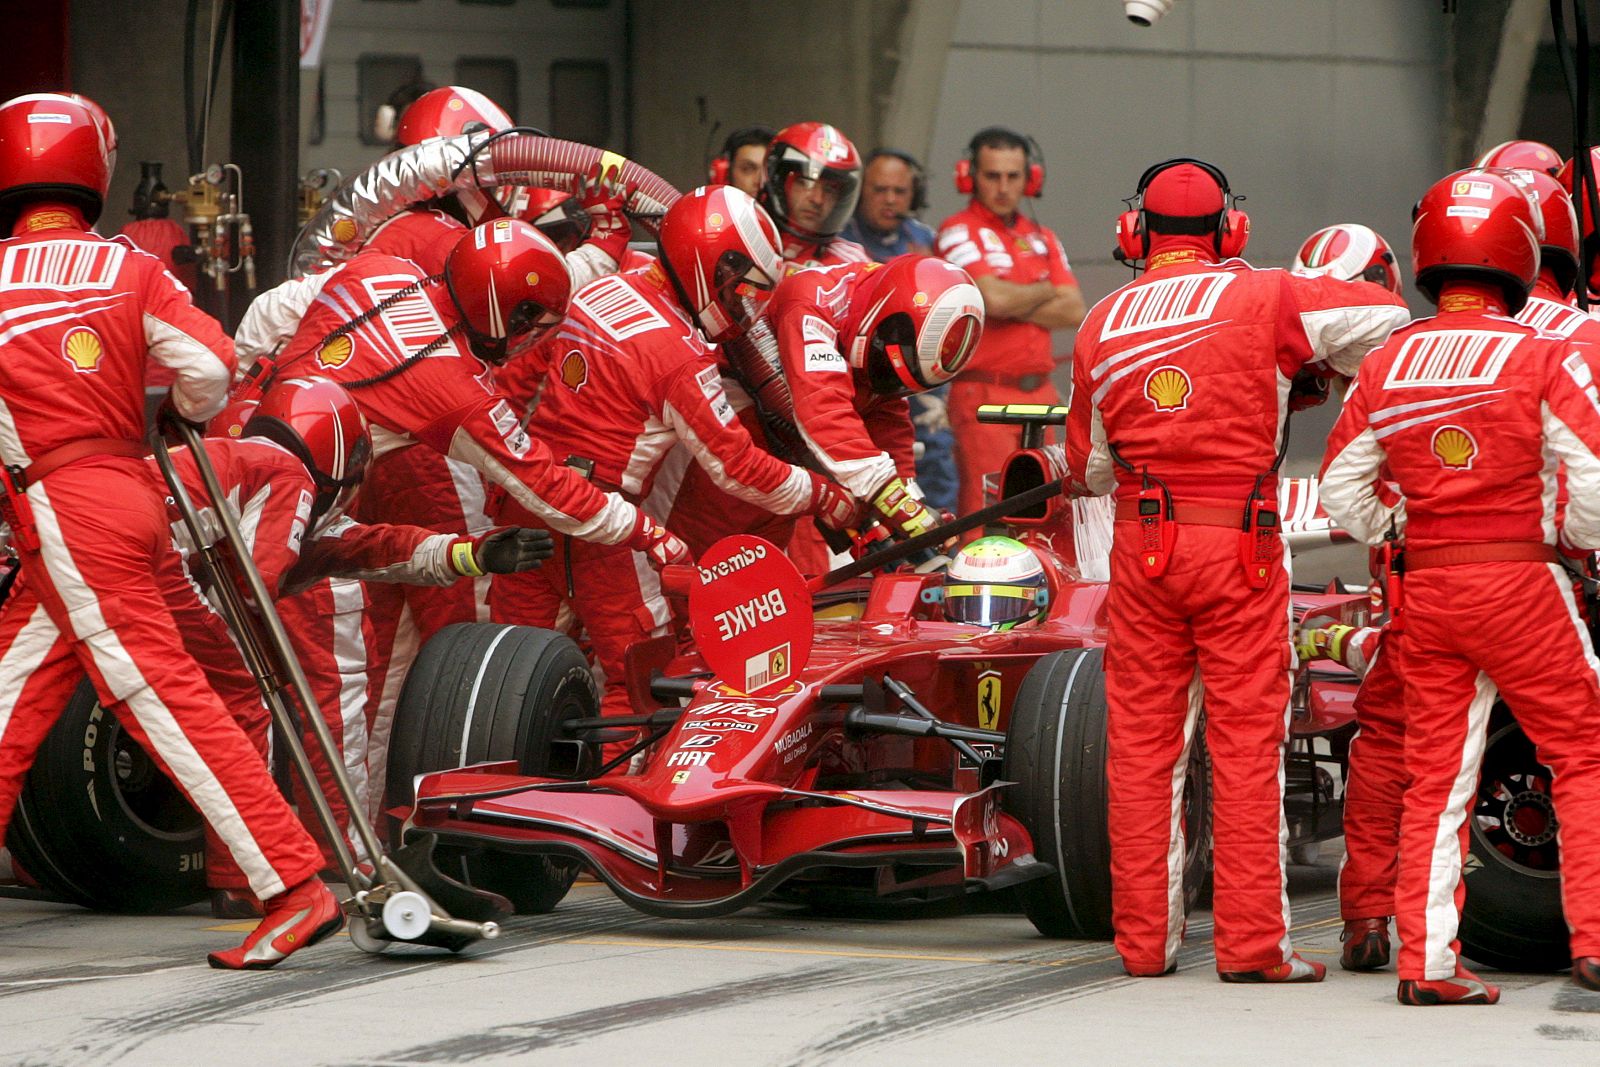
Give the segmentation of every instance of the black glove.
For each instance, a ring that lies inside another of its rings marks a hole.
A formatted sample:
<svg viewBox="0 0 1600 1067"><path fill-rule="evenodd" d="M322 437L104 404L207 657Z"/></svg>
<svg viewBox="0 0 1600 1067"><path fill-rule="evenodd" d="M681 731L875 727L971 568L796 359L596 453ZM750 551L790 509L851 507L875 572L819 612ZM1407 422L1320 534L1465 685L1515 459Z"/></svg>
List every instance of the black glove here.
<svg viewBox="0 0 1600 1067"><path fill-rule="evenodd" d="M474 554L476 563L485 574L506 574L522 572L536 567L553 555L554 547L552 535L547 530L506 526L479 537Z"/></svg>
<svg viewBox="0 0 1600 1067"><path fill-rule="evenodd" d="M203 436L205 423L197 423L182 416L176 408L170 392L161 402L155 414L155 426L163 438L171 443L181 445L187 443L187 439L180 431L180 426L188 426Z"/></svg>

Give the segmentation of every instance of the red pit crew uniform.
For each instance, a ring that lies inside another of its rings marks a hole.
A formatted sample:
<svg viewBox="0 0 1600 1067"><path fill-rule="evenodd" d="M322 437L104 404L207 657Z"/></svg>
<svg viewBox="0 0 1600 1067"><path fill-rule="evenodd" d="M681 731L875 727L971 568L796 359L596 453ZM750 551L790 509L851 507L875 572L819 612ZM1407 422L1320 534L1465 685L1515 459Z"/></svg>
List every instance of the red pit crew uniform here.
<svg viewBox="0 0 1600 1067"><path fill-rule="evenodd" d="M1364 677L1355 706L1359 730L1351 743L1343 818L1346 848L1339 881L1341 912L1343 919L1380 918L1394 914L1402 798L1407 782L1404 764L1404 691L1396 666L1398 653L1379 654L1380 649L1403 638L1366 627L1343 639L1338 659ZM1591 359L1600 353L1600 323L1574 306L1543 276L1515 319L1542 332L1587 343L1582 354Z"/></svg>
<svg viewBox="0 0 1600 1067"><path fill-rule="evenodd" d="M1553 774L1552 792L1560 820L1563 898L1574 957L1600 955L1600 720L1600 673L1569 582L1556 560L1555 463L1564 463L1571 494L1562 536L1578 548L1600 546L1600 405L1584 345L1543 335L1487 310L1461 310L1422 321L1392 337L1365 365L1329 442L1321 489L1330 514L1356 537L1376 544L1393 522L1403 526L1408 550L1400 634L1388 636L1382 659L1392 655L1404 686L1404 770L1410 781L1404 796L1395 905L1401 941L1399 978L1438 981L1456 975L1462 861L1467 845L1467 809L1473 800L1491 707L1501 693ZM1369 483L1384 462L1406 498L1398 508L1384 506Z"/></svg>
<svg viewBox="0 0 1600 1067"><path fill-rule="evenodd" d="M421 272L406 260L365 252L329 276L296 333L277 361L281 373L316 374L341 383L352 393L372 428L375 458L415 443L459 460L487 476L543 524L556 531L603 544L618 544L630 539L640 516L635 506L618 496L602 493L570 469L558 466L543 443L525 433L509 403L495 388L491 369L448 332L459 318L442 283L428 285L353 328L348 324L421 278ZM383 782L389 726L400 683L416 652L416 643L395 641L400 619L373 612L373 625L389 628L376 634L379 648L394 648L385 668L372 667L373 676L382 680L381 697L370 702L368 771L372 782ZM358 502L358 518L375 521L385 515L381 500L364 495ZM403 365L407 367L380 381L371 380Z"/></svg>
<svg viewBox="0 0 1600 1067"><path fill-rule="evenodd" d="M145 355L176 372L173 400L184 417L203 420L221 408L234 360L230 342L156 259L125 244L73 229L46 229L0 243L0 320L6 325L0 356L0 460L24 473L38 544L13 522L13 537L27 580L0 610L0 833L8 821L36 750L86 670L100 698L200 810L261 898L271 898L313 876L322 863L317 849L279 794L259 756L189 656L156 577L176 571L166 510L138 457L144 422Z"/></svg>
<svg viewBox="0 0 1600 1067"><path fill-rule="evenodd" d="M337 520L308 543L307 526L315 488L301 461L274 443L259 439L206 441L207 452L227 499L240 517L240 526L264 582L275 598L326 575L337 574L360 596L359 579L436 586L455 581L459 574L448 562L452 545L468 539L415 527L359 524L348 518ZM347 755L346 770L360 793L366 786L365 677L347 666L344 657L365 655L359 606L354 612L306 619L312 625L290 631L296 652L336 740ZM221 619L195 596L193 584L164 578L162 588L191 652L263 758L267 755L269 719L254 682ZM240 889L247 885L242 873L208 834L207 881L212 888ZM308 740L307 749L327 797L342 825L348 826L348 815L319 750ZM185 448L173 453L175 467L196 506L207 498L192 457ZM186 556L195 550L188 532L174 506L168 514L175 539ZM157 492L168 492L152 459L148 473ZM328 589L320 581L300 597ZM357 627L352 634L341 631L351 621ZM302 796L300 811L311 811Z"/></svg>
<svg viewBox="0 0 1600 1067"><path fill-rule="evenodd" d="M676 304L660 271L605 277L576 293L557 335L554 362L527 430L573 467L589 470L593 483L637 500L650 493L663 460L675 444L683 448L718 489L759 510L788 516L808 510L814 497L812 476L767 454L753 442L726 397L712 351ZM494 621L553 627L564 599L585 626L605 679L603 714L629 714L623 667L628 647L666 630L671 616L648 556L620 545L591 544L559 537L555 556L538 571L498 576L489 593ZM510 499L496 515L501 523L523 525L543 520Z"/></svg>
<svg viewBox="0 0 1600 1067"><path fill-rule="evenodd" d="M781 282L767 312L777 338L798 426L805 441L827 475L863 501L897 474L909 481L914 477L914 434L906 398L875 395L867 385L865 368L853 366L842 352L839 333L849 315L852 293L864 273L859 263L799 272ZM729 533L755 529L779 545L788 545L802 573L815 574L827 571L828 554L820 536L790 520L773 523L771 515L719 491L702 472L690 469L682 477L665 523L697 552ZM728 392L753 438L765 439L749 397L735 384ZM670 456L664 471L680 469ZM648 512L655 499L645 501Z"/></svg>
<svg viewBox="0 0 1600 1067"><path fill-rule="evenodd" d="M1055 368L1050 330L1032 323L988 317L980 343L967 368L952 382L947 403L956 449L959 479L958 511L965 515L983 506L983 476L999 471L1017 444L1014 429L977 423L979 404L1060 404L1060 397L1051 377ZM977 279L988 275L1017 284L1031 284L1047 280L1054 286L1078 284L1056 234L1019 212L1010 224L974 200L967 208L945 220L937 236L937 254Z"/></svg>
<svg viewBox="0 0 1600 1067"><path fill-rule="evenodd" d="M1252 268L1240 259L1213 264L1188 248L1153 257L1153 269L1094 306L1078 333L1066 448L1074 494L1117 493L1106 662L1114 924L1117 949L1131 974L1161 974L1174 964L1183 929L1182 808L1185 762L1203 699L1214 780L1216 959L1221 972L1250 972L1287 964L1291 955L1284 876L1283 762L1290 707L1287 562L1269 568L1253 589L1241 564L1241 529L1248 499L1259 478L1264 499L1277 501L1275 462L1292 378L1308 363L1351 374L1363 356L1407 317L1397 298L1377 286ZM1131 466L1165 482L1173 500L1172 543L1163 574L1147 578L1135 514L1142 479L1112 464L1111 447Z"/></svg>

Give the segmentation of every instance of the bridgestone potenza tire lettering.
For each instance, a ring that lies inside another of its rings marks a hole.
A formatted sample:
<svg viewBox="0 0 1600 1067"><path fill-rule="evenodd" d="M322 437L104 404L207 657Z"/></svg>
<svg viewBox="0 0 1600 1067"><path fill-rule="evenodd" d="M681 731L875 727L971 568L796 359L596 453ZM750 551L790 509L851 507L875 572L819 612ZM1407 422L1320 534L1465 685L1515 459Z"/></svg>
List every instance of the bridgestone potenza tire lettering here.
<svg viewBox="0 0 1600 1067"><path fill-rule="evenodd" d="M19 865L46 890L85 908L126 913L153 913L182 908L205 896L203 822L196 811L111 715L101 709L91 684L85 678L43 742L23 788L6 839Z"/></svg>
<svg viewBox="0 0 1600 1067"><path fill-rule="evenodd" d="M523 775L554 775L552 744L562 721L598 715L598 696L584 655L568 637L550 630L498 624L460 623L444 628L423 647L407 677L398 702L388 756L386 808L414 804L414 780L417 774L497 760L516 760ZM441 870L455 879L506 895L520 915L550 912L567 893L580 868L574 863L549 857L441 847L435 853Z"/></svg>
<svg viewBox="0 0 1600 1067"><path fill-rule="evenodd" d="M1570 961L1568 934L1560 894L1559 864L1537 871L1496 849L1497 841L1516 854L1516 844L1493 832L1494 805L1485 805L1486 794L1512 794L1541 780L1548 786L1550 772L1538 763L1533 747L1502 703L1492 711L1480 783L1468 811L1469 853L1463 874L1467 890L1459 931L1463 954L1475 961L1506 971L1548 972L1566 968ZM1555 857L1553 840L1544 854ZM1480 821L1480 814L1490 816L1491 826Z"/></svg>
<svg viewBox="0 0 1600 1067"><path fill-rule="evenodd" d="M1040 933L1050 937L1106 940L1111 938L1111 853L1107 826L1106 713L1102 648L1064 650L1044 657L1025 676L1011 707L1002 777L1015 784L1003 793L1006 809L1021 821L1032 837L1035 857L1058 868L1054 876L1030 881L1016 887L1024 912ZM1204 743L1203 724L1197 724L1190 757L1184 805L1187 840L1184 867L1185 912L1196 904L1209 871L1211 832L1209 762Z"/></svg>

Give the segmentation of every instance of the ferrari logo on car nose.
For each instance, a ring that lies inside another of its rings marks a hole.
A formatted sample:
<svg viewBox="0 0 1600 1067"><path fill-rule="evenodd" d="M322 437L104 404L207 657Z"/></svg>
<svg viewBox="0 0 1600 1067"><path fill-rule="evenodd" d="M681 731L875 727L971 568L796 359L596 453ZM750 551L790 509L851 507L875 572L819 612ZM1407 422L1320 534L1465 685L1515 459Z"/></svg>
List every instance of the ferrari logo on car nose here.
<svg viewBox="0 0 1600 1067"><path fill-rule="evenodd" d="M998 728L1002 691L1002 677L1000 671L988 670L979 674L977 691L978 699L978 724L981 729L993 730Z"/></svg>

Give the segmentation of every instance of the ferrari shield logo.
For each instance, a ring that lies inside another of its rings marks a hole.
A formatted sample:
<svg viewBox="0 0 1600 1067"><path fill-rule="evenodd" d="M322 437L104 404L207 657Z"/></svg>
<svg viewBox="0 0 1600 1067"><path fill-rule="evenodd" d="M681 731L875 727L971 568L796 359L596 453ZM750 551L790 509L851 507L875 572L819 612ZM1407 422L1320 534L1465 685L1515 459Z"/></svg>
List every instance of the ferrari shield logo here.
<svg viewBox="0 0 1600 1067"><path fill-rule="evenodd" d="M978 724L981 729L993 730L998 728L1002 693L1002 677L1000 672L995 670L986 670L979 675L977 688L978 702Z"/></svg>

